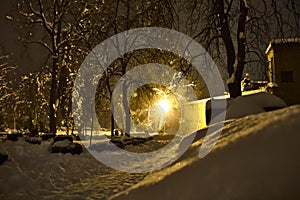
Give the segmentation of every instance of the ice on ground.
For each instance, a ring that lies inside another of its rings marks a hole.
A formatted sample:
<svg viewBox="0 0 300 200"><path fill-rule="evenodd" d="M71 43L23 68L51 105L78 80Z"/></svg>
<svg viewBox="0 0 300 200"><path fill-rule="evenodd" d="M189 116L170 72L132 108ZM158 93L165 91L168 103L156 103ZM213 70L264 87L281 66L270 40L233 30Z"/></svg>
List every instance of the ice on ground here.
<svg viewBox="0 0 300 200"><path fill-rule="evenodd" d="M299 133L300 125L300 106L295 106L275 111L249 116L235 120L225 125L222 135L214 149L207 157L199 160L198 155L202 140L196 141L177 163L160 171L149 174L146 179L122 193L111 198L115 200L128 199L136 200L141 199L145 200L150 199L162 200L187 199L191 200L195 199L300 199L299 185L300 175L300 137Z"/></svg>

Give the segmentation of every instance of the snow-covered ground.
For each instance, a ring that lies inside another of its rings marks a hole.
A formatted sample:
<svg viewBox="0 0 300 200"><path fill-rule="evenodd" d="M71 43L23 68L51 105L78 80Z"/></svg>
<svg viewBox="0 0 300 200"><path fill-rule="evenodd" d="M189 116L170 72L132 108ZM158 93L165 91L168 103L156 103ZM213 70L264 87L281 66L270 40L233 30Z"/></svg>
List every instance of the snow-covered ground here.
<svg viewBox="0 0 300 200"><path fill-rule="evenodd" d="M299 133L300 125L300 105L291 107L267 113L256 114L233 120L228 121L224 126L222 134L212 152L204 158L199 159L199 152L203 139L195 141L187 152L175 164L164 169L150 174L142 181L123 192L110 198L116 200L128 199L137 200L141 199L145 200L150 199L162 200L187 199L191 200L195 199L300 199L300 193L299 189L300 181L300 137ZM204 130L197 132L196 138L202 138ZM236 105L236 109L240 106L247 106L242 104ZM242 114L237 111L234 113L238 115ZM229 114L233 114L229 109ZM262 96L261 100L266 98ZM243 109L249 110L249 107Z"/></svg>
<svg viewBox="0 0 300 200"><path fill-rule="evenodd" d="M22 137L18 142L6 141L0 141L0 151L9 154L9 160L0 165L0 199L131 199L135 200L146 199L246 199L300 199L300 193L298 189L300 177L300 136L298 132L300 128L300 106L295 106L263 114L263 108L267 106L274 107L282 105L282 102L273 96L261 94L253 96L239 98L231 102L228 108L227 116L231 116L223 128L222 134L212 152L203 159L199 159L199 150L207 129L199 130L192 145L177 162L161 170L146 174L131 174L118 171L105 166L97 161L85 150L81 155L61 154L51 154L49 150L50 144L44 141L39 145L27 144ZM130 145L124 149L135 152L149 151L162 147L165 141L158 141L150 140L143 144L135 146ZM251 109L256 114L252 115Z"/></svg>
<svg viewBox="0 0 300 200"><path fill-rule="evenodd" d="M61 154L51 154L49 150L50 144L43 141L41 145L35 145L25 142L24 138L20 138L18 142L6 141L0 143L0 152L6 152L9 156L9 160L0 165L0 199L10 200L23 199L65 199L63 200L86 199L83 197L88 197L88 199L106 199L113 194L117 193L144 178L145 174L132 174L120 172L112 169L100 163L91 156L85 149L81 155Z"/></svg>

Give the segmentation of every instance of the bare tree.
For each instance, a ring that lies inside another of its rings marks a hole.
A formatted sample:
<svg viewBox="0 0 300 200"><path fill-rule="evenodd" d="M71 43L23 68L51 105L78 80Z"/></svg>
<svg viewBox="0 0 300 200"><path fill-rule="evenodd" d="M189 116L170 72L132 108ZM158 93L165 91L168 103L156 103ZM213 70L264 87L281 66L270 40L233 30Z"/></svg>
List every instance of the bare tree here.
<svg viewBox="0 0 300 200"><path fill-rule="evenodd" d="M184 7L190 11L186 21L185 32L204 45L207 50L212 56L215 62L219 64L221 69L226 66L228 81L228 88L231 96L236 97L241 95L240 88L240 83L244 69L257 73L257 70L265 70L267 65L264 52L270 40L274 38L278 38L299 37L300 22L299 13L300 5L297 1L291 0L285 0L281 1L273 0L253 1L239 0L241 1L225 0L216 0L188 1L183 3L179 0ZM265 73L260 73L260 75L263 79Z"/></svg>
<svg viewBox="0 0 300 200"><path fill-rule="evenodd" d="M247 22L246 30L247 34L246 55L246 67L247 71L254 71L257 67L255 66L261 66L260 69L263 73L260 73L262 77L266 75L267 65L267 60L265 54L265 50L268 44L272 39L279 38L289 38L300 37L300 17L299 12L296 11L300 9L300 3L296 1L292 0L285 0L279 1L269 0L260 1L252 2L249 6L249 19Z"/></svg>
<svg viewBox="0 0 300 200"><path fill-rule="evenodd" d="M89 19L99 19L97 20L83 20L78 28L79 32L85 29L85 26L89 27L90 32L86 32L82 37L88 50L92 51L92 47L99 43L110 36L120 33L120 32L134 28L149 26L161 26L166 27L171 26L172 16L169 15L173 12L169 12L170 6L170 1L154 1L150 2L123 0L117 0L115 1L104 4L100 2L96 3L95 6L90 6L89 12L90 14ZM113 93L114 85L118 79L122 77L132 66L128 63L133 59L132 54L127 54L116 60L105 72L102 79L104 84L102 84L98 92L102 97L102 101L110 101ZM127 91L125 83L124 88L123 99L122 101L125 107L126 113L125 112L126 122L125 132L129 134L130 128L130 116L126 93ZM111 130L113 135L114 125L114 119L112 114L111 116ZM102 18L98 17L91 17L94 16L103 16ZM95 8L101 8L99 9L93 9ZM101 104L105 105L107 104L103 103Z"/></svg>
<svg viewBox="0 0 300 200"><path fill-rule="evenodd" d="M60 83L59 78L62 66L64 65L64 61L67 51L67 44L69 44L76 40L76 39L70 37L73 30L72 23L76 23L75 19L70 17L69 13L76 11L79 17L83 9L83 8L78 5L80 1L73 2L68 0L62 0L46 1L40 0L36 1L26 0L21 0L18 4L19 13L24 17L22 21L25 22L23 28L28 28L25 30L31 34L28 35L34 37L25 37L24 40L27 43L36 43L44 47L49 53L51 61L48 69L51 75L49 103L49 110L50 132L56 133L57 123L57 114L60 101L59 94ZM37 32L43 32L38 35Z"/></svg>

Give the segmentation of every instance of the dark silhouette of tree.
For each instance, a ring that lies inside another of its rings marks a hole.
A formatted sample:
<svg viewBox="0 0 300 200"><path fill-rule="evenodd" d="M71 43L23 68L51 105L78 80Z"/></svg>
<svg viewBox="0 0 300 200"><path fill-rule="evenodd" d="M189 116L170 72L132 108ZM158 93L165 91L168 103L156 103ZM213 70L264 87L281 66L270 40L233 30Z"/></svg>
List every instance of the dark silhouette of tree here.
<svg viewBox="0 0 300 200"><path fill-rule="evenodd" d="M76 19L72 18L76 15L70 15L69 12L76 12L78 17L79 17L83 9L79 0L75 2L67 0L62 0L46 1L40 0L36 1L26 0L20 0L18 6L19 14L24 17L21 20L24 25L23 26L27 34L29 31L29 37L23 37L26 43L34 43L39 44L45 48L50 56L49 68L48 69L51 75L49 105L49 112L50 132L56 133L57 125L57 118L60 101L59 95L60 95L58 90L62 87L59 76L63 73L62 66L64 66L64 59L69 49L65 48L77 39L70 37L73 30L72 23L77 23ZM42 32L37 35L37 31ZM34 35L34 37L30 37L30 36Z"/></svg>
<svg viewBox="0 0 300 200"><path fill-rule="evenodd" d="M221 69L226 66L228 81L228 87L231 97L236 97L241 95L240 87L244 69L248 71L254 71L260 69L265 70L267 65L266 62L265 50L270 40L276 38L280 38L299 37L300 22L299 13L300 5L297 1L291 0L284 0L280 1L274 0L252 1L241 0L237 1L231 0L204 0L202 1L191 1L182 3L190 12L187 16L185 26L185 32L202 44L212 56Z"/></svg>

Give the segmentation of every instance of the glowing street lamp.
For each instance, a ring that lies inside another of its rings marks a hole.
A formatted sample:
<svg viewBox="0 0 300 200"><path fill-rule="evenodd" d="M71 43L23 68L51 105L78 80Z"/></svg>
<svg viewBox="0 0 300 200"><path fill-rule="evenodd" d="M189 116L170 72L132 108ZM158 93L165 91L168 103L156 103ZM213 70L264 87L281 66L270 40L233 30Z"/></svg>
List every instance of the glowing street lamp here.
<svg viewBox="0 0 300 200"><path fill-rule="evenodd" d="M170 101L168 101L165 99L164 99L160 101L157 105L160 110L163 114L164 118L164 133L165 133L166 117L166 113L170 110L171 106L169 102Z"/></svg>
<svg viewBox="0 0 300 200"><path fill-rule="evenodd" d="M157 105L164 113L167 113L170 109L171 107L168 101L164 99L160 101Z"/></svg>

